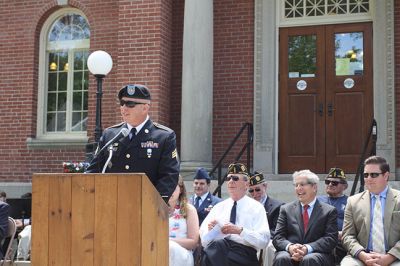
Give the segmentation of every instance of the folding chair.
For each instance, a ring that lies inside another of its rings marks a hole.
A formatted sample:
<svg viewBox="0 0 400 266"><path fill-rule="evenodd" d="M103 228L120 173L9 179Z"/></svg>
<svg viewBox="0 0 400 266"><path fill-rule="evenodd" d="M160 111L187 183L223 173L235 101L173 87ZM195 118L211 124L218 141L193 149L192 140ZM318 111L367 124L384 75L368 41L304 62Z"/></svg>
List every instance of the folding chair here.
<svg viewBox="0 0 400 266"><path fill-rule="evenodd" d="M12 249L12 247L16 232L16 227L17 229L16 223L14 219L10 217L8 217L8 233L6 236L6 238L10 238L10 239L6 252L5 252L3 261L1 262L1 266L4 266L6 262L7 261L9 261L11 264L13 260L13 255L14 253Z"/></svg>

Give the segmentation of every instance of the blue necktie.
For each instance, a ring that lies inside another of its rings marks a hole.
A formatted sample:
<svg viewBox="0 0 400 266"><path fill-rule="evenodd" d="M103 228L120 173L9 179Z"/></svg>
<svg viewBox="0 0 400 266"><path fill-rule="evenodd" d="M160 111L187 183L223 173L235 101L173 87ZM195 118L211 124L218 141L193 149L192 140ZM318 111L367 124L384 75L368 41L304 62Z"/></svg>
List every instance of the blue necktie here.
<svg viewBox="0 0 400 266"><path fill-rule="evenodd" d="M232 206L230 217L230 223L235 224L236 220L236 209L237 203L238 202L234 201L233 208Z"/></svg>
<svg viewBox="0 0 400 266"><path fill-rule="evenodd" d="M195 208L198 209L199 208L199 204L201 197L199 196L197 196L195 200Z"/></svg>
<svg viewBox="0 0 400 266"><path fill-rule="evenodd" d="M129 137L131 141L136 137L136 128L132 128L130 132Z"/></svg>

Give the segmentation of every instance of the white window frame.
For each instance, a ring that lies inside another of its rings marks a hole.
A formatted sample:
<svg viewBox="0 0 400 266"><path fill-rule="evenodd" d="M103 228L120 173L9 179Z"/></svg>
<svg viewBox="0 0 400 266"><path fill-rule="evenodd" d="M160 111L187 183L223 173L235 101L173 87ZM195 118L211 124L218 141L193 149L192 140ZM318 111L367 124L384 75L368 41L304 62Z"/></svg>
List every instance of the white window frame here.
<svg viewBox="0 0 400 266"><path fill-rule="evenodd" d="M80 144L87 143L88 139L86 131L74 132L46 132L46 125L47 87L48 61L47 57L48 41L48 34L54 22L63 16L73 13L80 15L88 21L87 17L79 10L74 8L65 8L58 10L48 17L41 30L40 36L39 65L38 92L37 119L36 140L28 139L32 146L48 145L55 144ZM90 41L81 41L82 47L88 49L90 45ZM72 100L68 98L67 103L72 104ZM68 79L72 79L72 75L68 75Z"/></svg>

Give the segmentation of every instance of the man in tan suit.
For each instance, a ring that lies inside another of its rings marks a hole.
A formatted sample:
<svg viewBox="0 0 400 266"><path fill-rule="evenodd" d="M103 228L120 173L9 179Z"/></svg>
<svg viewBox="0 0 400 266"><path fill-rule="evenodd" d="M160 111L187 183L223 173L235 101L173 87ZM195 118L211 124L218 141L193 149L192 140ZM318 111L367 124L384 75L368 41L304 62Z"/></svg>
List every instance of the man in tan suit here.
<svg viewBox="0 0 400 266"><path fill-rule="evenodd" d="M388 164L384 158L377 156L372 156L365 160L364 167L364 179L367 190L348 198L344 219L343 232L343 244L349 254L342 260L341 265L400 265L400 191L393 189L388 186L388 181L390 173L390 169Z"/></svg>

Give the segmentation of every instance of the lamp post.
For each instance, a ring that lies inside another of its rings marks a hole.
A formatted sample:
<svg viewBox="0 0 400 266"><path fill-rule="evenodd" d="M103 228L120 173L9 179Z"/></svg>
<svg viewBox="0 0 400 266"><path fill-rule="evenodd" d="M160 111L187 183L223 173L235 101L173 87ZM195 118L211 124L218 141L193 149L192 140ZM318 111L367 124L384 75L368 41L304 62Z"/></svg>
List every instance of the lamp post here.
<svg viewBox="0 0 400 266"><path fill-rule="evenodd" d="M111 57L108 53L104 51L99 50L90 54L87 61L87 65L90 72L95 76L97 81L96 104L96 124L94 134L96 144L99 142L102 132L101 116L102 104L102 86L104 77L111 71L113 63Z"/></svg>

